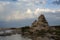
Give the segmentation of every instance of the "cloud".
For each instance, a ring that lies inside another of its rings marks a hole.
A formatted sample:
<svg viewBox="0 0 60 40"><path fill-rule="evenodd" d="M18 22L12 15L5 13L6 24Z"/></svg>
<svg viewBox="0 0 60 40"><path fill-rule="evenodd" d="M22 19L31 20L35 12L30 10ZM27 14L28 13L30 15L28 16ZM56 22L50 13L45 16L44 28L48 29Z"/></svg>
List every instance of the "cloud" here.
<svg viewBox="0 0 60 40"><path fill-rule="evenodd" d="M16 0L0 0L1 1L18 1Z"/></svg>
<svg viewBox="0 0 60 40"><path fill-rule="evenodd" d="M54 13L51 12L43 14L45 15L46 19L48 22L50 26L55 26L53 25L57 26L55 25L60 25L60 21L59 23L60 19L60 15L59 17L60 13L60 12L56 12Z"/></svg>
<svg viewBox="0 0 60 40"><path fill-rule="evenodd" d="M19 22L22 23L22 25L24 24L24 26L27 21L29 22L28 20L34 19L41 15L40 14L42 14L42 13L47 16L46 17L51 22L52 21L52 22L55 22L60 20L60 14L59 13L60 13L60 9L56 9L56 10L55 9L50 9L50 8L42 8L45 7L45 4L47 7L48 5L46 5L47 4L47 0L0 0L0 21L3 21L4 22L5 21L5 22L9 22L10 23L11 22L11 25L15 23L21 25L21 24L17 23L22 20L24 21L26 21L26 22L23 22L23 23L22 22ZM7 25L10 25L7 23ZM51 6L49 5L49 6ZM27 19L29 19L27 20ZM55 2L55 1L54 1ZM55 3L54 4L55 4ZM19 21L18 21L19 20ZM55 20L55 21L54 20ZM16 22L15 21L16 21ZM18 22L17 21L18 21ZM5 26L5 25L4 25ZM16 26L16 25L15 26Z"/></svg>
<svg viewBox="0 0 60 40"><path fill-rule="evenodd" d="M60 5L60 0L57 0L52 3L55 4Z"/></svg>
<svg viewBox="0 0 60 40"><path fill-rule="evenodd" d="M46 0L18 0L19 3L23 2L21 3L24 4L29 5L32 6L30 5L34 6L39 5L37 6L41 5L46 4Z"/></svg>
<svg viewBox="0 0 60 40"><path fill-rule="evenodd" d="M8 15L7 15L4 17L6 21L14 20L18 20L29 19L35 18L39 16L39 15L43 13L43 14L48 13L48 14L52 13L56 14L58 11L60 14L60 10L58 8L58 10L46 9L38 8L33 11L31 9L27 9L24 13L22 12L19 11L21 10L16 10L10 11L12 12ZM59 18L60 16L59 17L55 16L57 17L54 16L55 18Z"/></svg>
<svg viewBox="0 0 60 40"><path fill-rule="evenodd" d="M5 18L7 22L8 21L13 20L18 20L29 19L34 17L35 16L31 14L33 14L31 10L29 9L27 9L25 13L21 13L19 10L15 11L12 11L11 14L12 15L10 15Z"/></svg>
<svg viewBox="0 0 60 40"><path fill-rule="evenodd" d="M5 6L0 4L0 12L3 12L4 8L3 6Z"/></svg>
<svg viewBox="0 0 60 40"><path fill-rule="evenodd" d="M0 12L3 12L5 10L5 6L11 3L9 2L0 2Z"/></svg>
<svg viewBox="0 0 60 40"><path fill-rule="evenodd" d="M56 13L54 12L60 11L59 9L57 10L46 8L45 9L41 8L40 9L41 5L39 4L45 4L46 2L46 0L17 0L17 2L8 2L10 1L14 1L12 0L6 0L4 3L4 0L1 2L0 3L0 12L1 10L0 15L0 19L12 20L16 20L28 18L35 18L36 17L40 14L44 12L51 12ZM38 4L38 5L37 6L37 4ZM40 7L38 7L38 6L39 6ZM29 16L30 16L31 17L29 17Z"/></svg>
<svg viewBox="0 0 60 40"><path fill-rule="evenodd" d="M60 9L56 10L47 8L43 9L45 8L37 8L34 12L34 14L38 16L39 14L43 13L44 15L45 11L47 13L52 12L50 13L60 12Z"/></svg>
<svg viewBox="0 0 60 40"><path fill-rule="evenodd" d="M44 8L37 8L37 6L34 7L34 6L36 2L31 0L29 0L27 1L27 0L25 0L23 1L23 0L19 1L19 2L0 2L0 4L1 6L0 7L1 9L0 9L1 12L0 12L0 18L1 20L10 21L10 20L23 20L23 19L31 19L31 18L35 18L38 17L42 13L44 14L44 13L49 13L49 12L55 13L55 12L60 12L59 8L58 10L50 9L49 8L46 8L44 9ZM41 2L38 0L39 2ZM22 2L21 1L22 1ZM35 2L35 3L34 2ZM33 3L34 3L34 4Z"/></svg>

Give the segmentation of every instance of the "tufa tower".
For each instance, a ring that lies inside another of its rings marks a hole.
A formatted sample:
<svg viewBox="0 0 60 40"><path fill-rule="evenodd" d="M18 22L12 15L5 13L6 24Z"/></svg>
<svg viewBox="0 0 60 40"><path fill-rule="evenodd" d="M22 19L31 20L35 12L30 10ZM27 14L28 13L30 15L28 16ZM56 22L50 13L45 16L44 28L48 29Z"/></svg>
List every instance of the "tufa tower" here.
<svg viewBox="0 0 60 40"><path fill-rule="evenodd" d="M32 24L32 28L31 26L32 31L40 30L44 29L42 30L48 30L48 25L49 27L47 20L46 20L44 15L42 13L38 18L38 20L35 20Z"/></svg>

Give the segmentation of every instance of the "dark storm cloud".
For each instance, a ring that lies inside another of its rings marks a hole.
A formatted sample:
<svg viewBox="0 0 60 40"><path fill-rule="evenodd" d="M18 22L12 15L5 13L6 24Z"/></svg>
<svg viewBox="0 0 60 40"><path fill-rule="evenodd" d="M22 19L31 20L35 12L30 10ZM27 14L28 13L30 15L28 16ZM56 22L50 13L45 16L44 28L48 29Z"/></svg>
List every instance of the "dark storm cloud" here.
<svg viewBox="0 0 60 40"><path fill-rule="evenodd" d="M52 3L55 4L60 5L60 0L57 0Z"/></svg>

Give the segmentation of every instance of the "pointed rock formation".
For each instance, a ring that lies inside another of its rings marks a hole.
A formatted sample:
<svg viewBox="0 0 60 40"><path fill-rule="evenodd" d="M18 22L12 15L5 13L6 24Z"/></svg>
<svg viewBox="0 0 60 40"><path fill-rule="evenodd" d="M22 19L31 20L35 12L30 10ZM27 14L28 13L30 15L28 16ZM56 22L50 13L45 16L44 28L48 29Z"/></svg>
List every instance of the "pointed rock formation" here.
<svg viewBox="0 0 60 40"><path fill-rule="evenodd" d="M44 15L42 14L43 15L39 16L38 21L37 20L38 25L43 26L41 27L45 27L48 26L48 22L46 20Z"/></svg>
<svg viewBox="0 0 60 40"><path fill-rule="evenodd" d="M40 30L45 29L43 30L48 30L48 22L46 20L44 15L42 13L38 18L38 20L35 20L32 24L32 28L35 32L35 30Z"/></svg>

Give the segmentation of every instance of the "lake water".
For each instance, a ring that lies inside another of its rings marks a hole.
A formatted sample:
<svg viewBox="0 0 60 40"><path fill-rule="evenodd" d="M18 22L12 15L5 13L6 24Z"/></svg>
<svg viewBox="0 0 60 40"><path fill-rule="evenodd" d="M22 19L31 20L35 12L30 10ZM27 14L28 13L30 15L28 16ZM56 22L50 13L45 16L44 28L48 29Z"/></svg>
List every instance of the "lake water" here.
<svg viewBox="0 0 60 40"><path fill-rule="evenodd" d="M5 36L0 36L0 40L32 40L26 37L25 38L20 35L21 34L15 34L17 35ZM53 39L49 39L46 37L42 38L43 39L39 38L42 40L55 40Z"/></svg>
<svg viewBox="0 0 60 40"><path fill-rule="evenodd" d="M32 39L22 37L20 34L15 34L17 35L7 36L0 36L0 40L30 40Z"/></svg>

